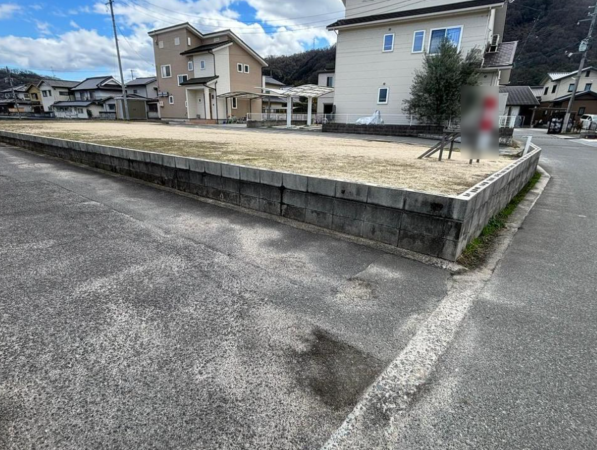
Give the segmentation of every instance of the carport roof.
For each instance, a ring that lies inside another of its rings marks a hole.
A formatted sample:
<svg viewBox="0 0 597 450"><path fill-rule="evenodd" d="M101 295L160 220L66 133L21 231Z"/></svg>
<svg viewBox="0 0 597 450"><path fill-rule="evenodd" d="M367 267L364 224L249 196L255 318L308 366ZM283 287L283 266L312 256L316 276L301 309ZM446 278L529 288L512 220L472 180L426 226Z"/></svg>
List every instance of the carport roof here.
<svg viewBox="0 0 597 450"><path fill-rule="evenodd" d="M210 76L212 77L192 78L188 79L188 80L181 83L180 84L181 86L192 85L204 85L219 78L219 76Z"/></svg>
<svg viewBox="0 0 597 450"><path fill-rule="evenodd" d="M268 94L260 94L251 92L241 91L232 91L234 92L230 92L218 95L218 98L230 98L253 99L266 97L270 97L270 95Z"/></svg>

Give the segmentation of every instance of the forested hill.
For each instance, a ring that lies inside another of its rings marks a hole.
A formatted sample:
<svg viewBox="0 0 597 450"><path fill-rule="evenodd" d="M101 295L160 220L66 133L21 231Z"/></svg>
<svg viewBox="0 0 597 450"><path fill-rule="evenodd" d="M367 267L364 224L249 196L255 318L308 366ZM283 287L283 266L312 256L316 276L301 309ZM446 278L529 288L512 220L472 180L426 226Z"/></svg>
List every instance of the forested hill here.
<svg viewBox="0 0 597 450"><path fill-rule="evenodd" d="M13 87L24 84L33 84L38 82L43 77L33 72L27 71L16 70L12 70ZM0 70L0 91L6 89L10 87L8 80L8 74L5 67L1 67Z"/></svg>
<svg viewBox="0 0 597 450"><path fill-rule="evenodd" d="M595 6L595 0L516 0L509 5L506 29L504 40L509 41L519 40L519 44L511 84L516 85L537 85L548 71L572 71L577 69L580 61L580 55L576 55L570 58L564 52L577 52L580 43L588 34L590 22L582 22L577 26L579 20L588 18L589 6ZM597 56L597 46L591 52L593 57Z"/></svg>
<svg viewBox="0 0 597 450"><path fill-rule="evenodd" d="M578 51L579 42L587 36L590 22L583 22L577 27L578 20L587 18L588 7L595 5L595 0L516 0L508 5L508 15L504 40L509 41L519 41L519 45L511 85L538 85L547 72L576 70L580 61L580 56L566 57L565 51ZM266 58L269 67L264 69L264 74L273 76L286 84L293 85L317 82L317 72L335 65L335 46L327 49L308 51L292 55ZM597 58L597 44L592 53Z"/></svg>
<svg viewBox="0 0 597 450"><path fill-rule="evenodd" d="M335 61L335 45L329 48L313 50L286 56L269 57L265 58L269 66L263 69L263 74L272 76L278 80L288 85L317 84L317 72L334 67Z"/></svg>

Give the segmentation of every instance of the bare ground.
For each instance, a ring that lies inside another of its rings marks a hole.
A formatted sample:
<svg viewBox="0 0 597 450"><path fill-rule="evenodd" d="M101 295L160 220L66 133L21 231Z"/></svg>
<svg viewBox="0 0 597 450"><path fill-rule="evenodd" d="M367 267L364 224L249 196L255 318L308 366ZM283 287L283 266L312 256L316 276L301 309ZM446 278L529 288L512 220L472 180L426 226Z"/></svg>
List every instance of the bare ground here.
<svg viewBox="0 0 597 450"><path fill-rule="evenodd" d="M192 128L152 123L130 123L98 121L59 121L51 122L29 121L0 121L0 129L5 130L157 152L167 153L323 177L370 183L387 186L413 189L445 194L459 194L505 166L512 161L506 158L487 160L471 165L458 153L453 153L453 159L440 162L435 159L417 160L427 147L400 143L372 141L357 137L353 139L340 138L316 133L273 133L211 127Z"/></svg>

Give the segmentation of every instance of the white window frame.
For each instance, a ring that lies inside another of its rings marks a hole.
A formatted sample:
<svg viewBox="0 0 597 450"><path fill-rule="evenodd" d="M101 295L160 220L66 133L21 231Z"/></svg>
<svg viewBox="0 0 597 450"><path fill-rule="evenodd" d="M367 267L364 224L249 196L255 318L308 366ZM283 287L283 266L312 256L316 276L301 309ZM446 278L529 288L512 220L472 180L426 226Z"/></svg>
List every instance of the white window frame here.
<svg viewBox="0 0 597 450"><path fill-rule="evenodd" d="M250 66L248 64L244 64L244 73L249 74L250 72Z"/></svg>
<svg viewBox="0 0 597 450"><path fill-rule="evenodd" d="M241 63L237 63L237 72L242 73L243 73L243 64Z"/></svg>
<svg viewBox="0 0 597 450"><path fill-rule="evenodd" d="M395 38L395 33L386 33L385 35L384 33L382 44L382 52L384 53L393 52L394 48ZM388 50L385 49L385 45L386 37L388 36L392 36L392 44L390 49Z"/></svg>
<svg viewBox="0 0 597 450"><path fill-rule="evenodd" d="M185 78L187 79L182 82L187 81L188 81L188 74L180 74L178 75L177 76L177 82L178 86L181 86L181 83L180 78L183 77L187 77Z"/></svg>
<svg viewBox="0 0 597 450"><path fill-rule="evenodd" d="M192 45L192 41L190 36L188 37L187 38L187 45L190 46Z"/></svg>
<svg viewBox="0 0 597 450"><path fill-rule="evenodd" d="M385 86L383 87L378 88L377 99L377 104L379 105L384 104L384 105L389 103L389 94L390 90L389 87ZM382 89L385 89L387 92L386 97L386 101L384 102L380 102L380 94Z"/></svg>
<svg viewBox="0 0 597 450"><path fill-rule="evenodd" d="M236 97L232 97L232 109L237 109L238 107L238 99Z"/></svg>
<svg viewBox="0 0 597 450"><path fill-rule="evenodd" d="M168 98L168 103L172 105L174 104L174 96L172 95L171 94Z"/></svg>
<svg viewBox="0 0 597 450"><path fill-rule="evenodd" d="M424 52L426 36L426 30L415 30L413 34L413 38L411 50L411 53L415 54ZM423 37L420 51L416 51L414 47L417 33L423 33Z"/></svg>
<svg viewBox="0 0 597 450"><path fill-rule="evenodd" d="M180 44L180 37L175 37L174 41L174 45L177 46L181 45Z"/></svg>
<svg viewBox="0 0 597 450"><path fill-rule="evenodd" d="M206 71L206 61L204 60L200 60L200 70L204 71L205 69Z"/></svg>
<svg viewBox="0 0 597 450"><path fill-rule="evenodd" d="M436 28L431 29L429 35L428 50L428 54L433 55L438 53L431 53L430 49L431 45L432 37L434 31L443 30L445 30L444 38L445 38L448 30L449 29L461 28L460 29L459 41L457 47L457 51L459 52L461 48L461 44L463 35L463 30L464 26L462 25L457 25L453 26L448 26Z"/></svg>
<svg viewBox="0 0 597 450"><path fill-rule="evenodd" d="M158 41L158 46L161 50L162 49L164 48L164 42L162 41Z"/></svg>
<svg viewBox="0 0 597 450"><path fill-rule="evenodd" d="M192 72L194 69L194 64L193 60L189 60L188 63L188 71Z"/></svg>
<svg viewBox="0 0 597 450"><path fill-rule="evenodd" d="M172 71L170 63L165 65L161 65L160 71L161 77L161 78L165 79L166 78L171 78L172 76ZM168 76L164 76L164 70L167 66L170 74Z"/></svg>

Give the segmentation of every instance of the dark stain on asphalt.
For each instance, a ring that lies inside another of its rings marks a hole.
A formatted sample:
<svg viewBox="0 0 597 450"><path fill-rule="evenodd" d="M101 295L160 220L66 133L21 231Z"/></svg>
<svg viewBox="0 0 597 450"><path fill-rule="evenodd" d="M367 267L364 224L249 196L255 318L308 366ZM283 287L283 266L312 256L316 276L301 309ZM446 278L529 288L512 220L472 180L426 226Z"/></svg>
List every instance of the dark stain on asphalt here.
<svg viewBox="0 0 597 450"><path fill-rule="evenodd" d="M309 336L304 337L308 348L301 352L297 352L299 367L297 372L299 383L306 389L310 390L325 404L335 410L346 410L355 406L364 390L373 382L385 367L386 363L352 346L341 341L321 328L314 328Z"/></svg>

